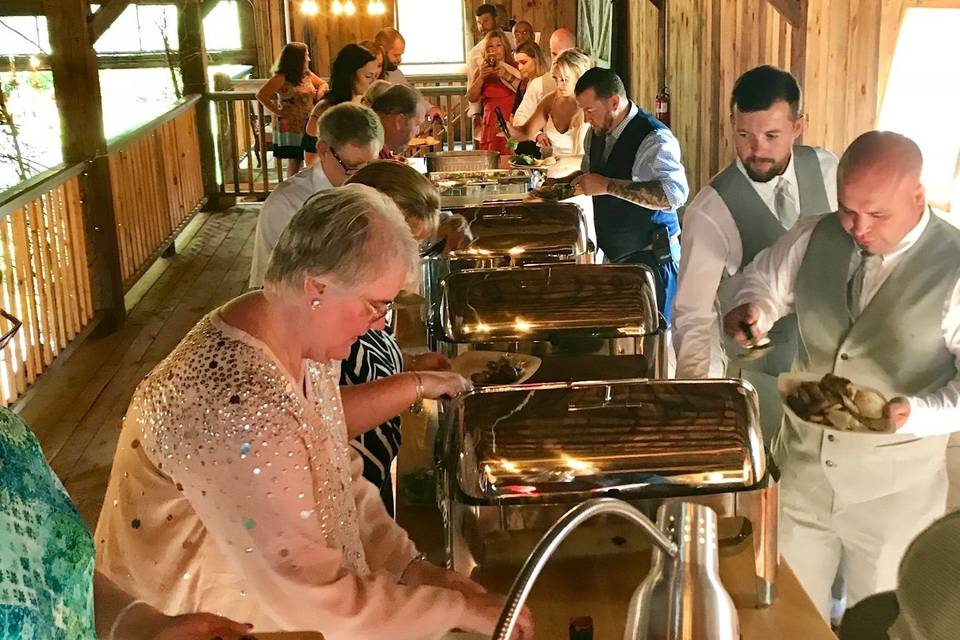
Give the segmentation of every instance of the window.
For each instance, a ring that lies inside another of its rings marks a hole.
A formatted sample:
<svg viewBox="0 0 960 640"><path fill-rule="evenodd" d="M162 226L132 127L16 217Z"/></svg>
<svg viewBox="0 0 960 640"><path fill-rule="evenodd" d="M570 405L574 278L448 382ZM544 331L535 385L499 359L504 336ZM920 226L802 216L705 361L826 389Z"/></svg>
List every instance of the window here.
<svg viewBox="0 0 960 640"><path fill-rule="evenodd" d="M924 158L923 180L930 203L946 211L960 213L960 128L956 126L956 107L960 100L960 75L956 70L956 62L960 57L960 9L909 8L902 23L878 122L878 128L896 131L913 139L921 148Z"/></svg>
<svg viewBox="0 0 960 640"><path fill-rule="evenodd" d="M405 39L406 47L403 61L405 65L432 64L461 64L465 63L464 42L464 2L460 0L397 0L396 5L398 29Z"/></svg>
<svg viewBox="0 0 960 640"><path fill-rule="evenodd" d="M124 11L93 46L98 53L110 53L156 51L164 51L164 36L166 36L170 49L176 51L179 47L177 28L177 10L175 5L131 5Z"/></svg>
<svg viewBox="0 0 960 640"><path fill-rule="evenodd" d="M29 55L46 53L50 51L49 39L45 17L23 16L5 16L0 18L0 52L3 56L14 55Z"/></svg>
<svg viewBox="0 0 960 640"><path fill-rule="evenodd" d="M240 34L240 21L238 5L236 0L221 0L203 20L205 45L208 51L242 49Z"/></svg>

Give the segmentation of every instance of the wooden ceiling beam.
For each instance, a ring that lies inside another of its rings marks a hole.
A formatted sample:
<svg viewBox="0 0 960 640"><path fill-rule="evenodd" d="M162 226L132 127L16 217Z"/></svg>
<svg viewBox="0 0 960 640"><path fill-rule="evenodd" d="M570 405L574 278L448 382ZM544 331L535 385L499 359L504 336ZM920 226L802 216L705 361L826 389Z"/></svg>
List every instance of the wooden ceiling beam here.
<svg viewBox="0 0 960 640"><path fill-rule="evenodd" d="M39 16L44 15L44 10L42 0L6 0L0 4L0 15L5 16Z"/></svg>
<svg viewBox="0 0 960 640"><path fill-rule="evenodd" d="M221 0L203 0L201 7L201 15L204 19Z"/></svg>
<svg viewBox="0 0 960 640"><path fill-rule="evenodd" d="M805 28L803 21L804 12L803 7L805 0L767 0L784 18L793 28Z"/></svg>
<svg viewBox="0 0 960 640"><path fill-rule="evenodd" d="M90 32L91 42L95 43L117 19L130 4L130 0L106 0L100 6L97 12L88 17Z"/></svg>

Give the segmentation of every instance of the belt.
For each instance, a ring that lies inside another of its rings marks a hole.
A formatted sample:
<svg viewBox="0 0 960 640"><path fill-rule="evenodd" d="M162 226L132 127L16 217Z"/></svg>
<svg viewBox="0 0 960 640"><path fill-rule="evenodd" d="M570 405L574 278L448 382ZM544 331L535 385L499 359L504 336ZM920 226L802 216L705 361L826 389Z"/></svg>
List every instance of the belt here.
<svg viewBox="0 0 960 640"><path fill-rule="evenodd" d="M670 237L669 239L671 250L675 255L679 255L680 245L680 235L679 233ZM653 245L652 243L638 250L639 251L653 251Z"/></svg>

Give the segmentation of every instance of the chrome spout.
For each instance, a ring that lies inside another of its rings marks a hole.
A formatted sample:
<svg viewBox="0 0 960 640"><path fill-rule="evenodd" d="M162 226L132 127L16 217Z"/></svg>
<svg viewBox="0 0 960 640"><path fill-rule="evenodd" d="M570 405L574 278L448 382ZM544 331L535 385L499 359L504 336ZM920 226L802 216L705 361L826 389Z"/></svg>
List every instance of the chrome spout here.
<svg viewBox="0 0 960 640"><path fill-rule="evenodd" d="M503 611L494 630L493 640L507 640L513 631L517 617L544 565L567 536L582 523L598 514L613 514L618 515L634 523L666 554L672 558L677 557L678 547L646 516L638 510L624 501L612 498L597 498L583 502L570 510L548 530L532 552L512 585Z"/></svg>

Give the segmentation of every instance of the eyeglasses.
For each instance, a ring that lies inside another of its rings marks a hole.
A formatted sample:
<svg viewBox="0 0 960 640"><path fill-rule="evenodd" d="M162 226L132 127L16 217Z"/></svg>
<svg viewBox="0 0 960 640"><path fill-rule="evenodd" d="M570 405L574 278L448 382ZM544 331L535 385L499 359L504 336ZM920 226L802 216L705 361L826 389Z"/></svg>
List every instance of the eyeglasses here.
<svg viewBox="0 0 960 640"><path fill-rule="evenodd" d="M365 305L370 308L372 313L371 322L377 322L383 318L395 308L396 301L383 302L381 301L371 301L364 299L362 299Z"/></svg>
<svg viewBox="0 0 960 640"><path fill-rule="evenodd" d="M0 308L0 315L9 322L12 324L11 328L9 329L0 336L0 349L2 349L6 346L21 327L22 323L19 319L3 310Z"/></svg>
<svg viewBox="0 0 960 640"><path fill-rule="evenodd" d="M356 172L368 163L366 161L355 166L346 165L332 147L328 147L330 154L339 165L346 175L349 176Z"/></svg>

